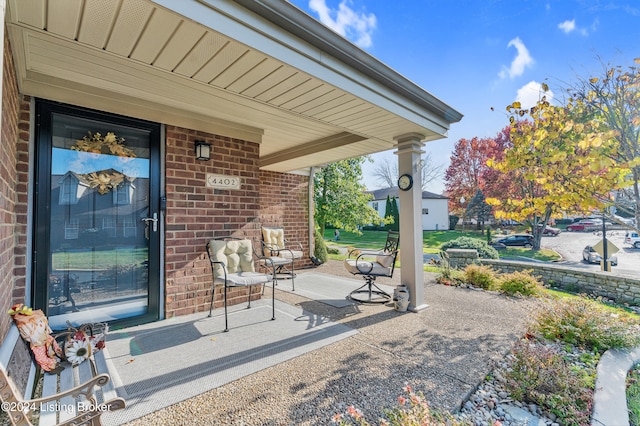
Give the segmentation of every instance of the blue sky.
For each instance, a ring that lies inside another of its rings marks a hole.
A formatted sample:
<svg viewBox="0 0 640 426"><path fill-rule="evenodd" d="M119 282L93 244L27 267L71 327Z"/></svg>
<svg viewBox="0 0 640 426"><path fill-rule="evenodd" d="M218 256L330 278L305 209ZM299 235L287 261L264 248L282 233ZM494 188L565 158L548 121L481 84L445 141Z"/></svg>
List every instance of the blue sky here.
<svg viewBox="0 0 640 426"><path fill-rule="evenodd" d="M633 59L640 56L640 0L523 0L517 1L493 0L289 0L295 5L345 37L393 69L464 114L462 121L452 125L448 138L427 144L426 149L431 155L434 163L448 165L453 146L460 138L493 137L508 123L504 107L516 100L531 106L538 98L540 83L547 83L558 101L563 97L560 89L575 84L579 77L601 76L604 64L627 66L633 65ZM365 165L365 182L370 190L381 186L369 175L374 165ZM443 181L433 182L429 190L440 194L444 189ZM390 152L374 155L374 160L386 157L395 162L395 156Z"/></svg>

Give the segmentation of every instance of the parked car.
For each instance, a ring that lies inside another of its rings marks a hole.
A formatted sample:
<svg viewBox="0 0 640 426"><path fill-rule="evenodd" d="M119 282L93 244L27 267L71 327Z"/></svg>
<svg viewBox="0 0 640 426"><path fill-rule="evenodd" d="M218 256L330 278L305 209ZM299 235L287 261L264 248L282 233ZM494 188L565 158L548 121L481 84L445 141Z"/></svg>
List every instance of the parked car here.
<svg viewBox="0 0 640 426"><path fill-rule="evenodd" d="M588 245L584 248L583 253L583 259L588 263L600 263L602 260L602 256L598 253L596 251L593 247ZM616 266L618 262L616 255L611 255L608 259L612 266Z"/></svg>
<svg viewBox="0 0 640 426"><path fill-rule="evenodd" d="M598 230L602 228L602 222L594 220L581 220L581 221L571 224L566 227L566 230L571 232L580 231L594 231Z"/></svg>
<svg viewBox="0 0 640 426"><path fill-rule="evenodd" d="M501 244L505 246L521 246L527 248L533 247L534 240L532 234L514 234L494 241L494 245L499 245Z"/></svg>
<svg viewBox="0 0 640 426"><path fill-rule="evenodd" d="M640 249L640 237L638 233L634 231L630 231L625 233L624 243L632 245L635 249Z"/></svg>
<svg viewBox="0 0 640 426"><path fill-rule="evenodd" d="M559 228L552 227L550 226L546 226L542 232L543 235L557 236L558 235L562 232L561 231ZM537 226L542 227L542 223Z"/></svg>

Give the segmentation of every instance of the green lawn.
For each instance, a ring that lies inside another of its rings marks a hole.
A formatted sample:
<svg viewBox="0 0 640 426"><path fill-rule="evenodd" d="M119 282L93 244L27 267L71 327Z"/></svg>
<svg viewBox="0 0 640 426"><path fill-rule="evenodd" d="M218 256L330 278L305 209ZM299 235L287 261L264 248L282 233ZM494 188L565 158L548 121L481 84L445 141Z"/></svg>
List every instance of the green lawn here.
<svg viewBox="0 0 640 426"><path fill-rule="evenodd" d="M335 246L344 248L353 247L368 249L383 249L387 233L386 231L363 231L361 235L340 230L340 240L334 241L334 229L326 229L324 235L329 247ZM440 252L440 248L442 244L451 240L464 236L486 240L486 233L474 230L462 231L454 230L456 231L423 231L423 253L436 254ZM537 251L521 248L510 248L499 252L501 257L524 257L544 261L549 261L558 260L559 256L553 251L544 249ZM344 259L339 255L332 255L331 259Z"/></svg>

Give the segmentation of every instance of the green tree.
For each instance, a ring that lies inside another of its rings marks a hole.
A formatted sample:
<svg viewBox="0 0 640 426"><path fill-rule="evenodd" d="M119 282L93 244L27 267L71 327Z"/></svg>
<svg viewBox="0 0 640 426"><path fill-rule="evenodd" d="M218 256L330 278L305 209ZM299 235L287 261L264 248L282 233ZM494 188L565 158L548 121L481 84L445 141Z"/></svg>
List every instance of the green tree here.
<svg viewBox="0 0 640 426"><path fill-rule="evenodd" d="M390 196L388 194L387 197L385 207L385 218L389 218L389 217L393 218L393 208ZM390 219L385 225L385 229L390 230L392 229L392 223Z"/></svg>
<svg viewBox="0 0 640 426"><path fill-rule="evenodd" d="M362 178L362 167L365 157L358 157L329 164L314 175L314 191L315 213L314 218L321 235L324 235L324 231L327 224L352 232L360 233L359 228L362 226L380 222L381 220L377 211L367 204L371 199L371 194L365 192L365 187L359 183Z"/></svg>
<svg viewBox="0 0 640 426"><path fill-rule="evenodd" d="M391 230L395 231L399 231L399 211L398 207L397 198L395 197L391 200L392 214L393 222L391 225Z"/></svg>
<svg viewBox="0 0 640 426"><path fill-rule="evenodd" d="M539 249L542 232L552 214L563 212L573 213L605 208L604 200L608 191L621 188L629 171L625 164L620 164L614 158L616 147L613 133L602 120L590 113L582 102L570 98L565 106L553 106L543 97L533 108L523 109L518 101L507 107L511 126L510 137L513 146L506 150L503 161L489 161L488 165L499 171L512 174L520 189L520 194L503 199L487 199L488 203L494 206L496 217L526 221L531 226L534 237L534 249Z"/></svg>
<svg viewBox="0 0 640 426"><path fill-rule="evenodd" d="M483 230L485 224L491 216L492 212L492 209L490 205L486 203L484 193L479 189L478 189L466 208L466 217L475 217L477 222L477 227L479 230Z"/></svg>

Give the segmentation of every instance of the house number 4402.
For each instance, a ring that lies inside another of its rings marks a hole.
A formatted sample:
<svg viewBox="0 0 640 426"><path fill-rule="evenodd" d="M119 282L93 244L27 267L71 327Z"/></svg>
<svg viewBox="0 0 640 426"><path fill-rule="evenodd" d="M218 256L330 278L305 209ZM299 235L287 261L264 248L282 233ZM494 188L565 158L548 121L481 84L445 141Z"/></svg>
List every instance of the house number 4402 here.
<svg viewBox="0 0 640 426"><path fill-rule="evenodd" d="M213 174L207 174L206 182L208 187L216 188L221 189L240 189L240 178L232 176L221 175Z"/></svg>

